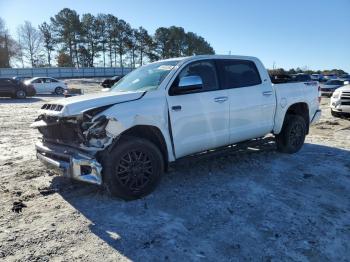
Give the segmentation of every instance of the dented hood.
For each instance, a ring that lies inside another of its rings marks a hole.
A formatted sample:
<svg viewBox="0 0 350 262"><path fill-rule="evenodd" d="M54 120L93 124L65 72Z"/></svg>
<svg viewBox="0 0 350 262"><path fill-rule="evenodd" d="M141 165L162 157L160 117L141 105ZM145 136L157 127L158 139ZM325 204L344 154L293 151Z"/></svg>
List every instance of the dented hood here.
<svg viewBox="0 0 350 262"><path fill-rule="evenodd" d="M103 106L112 105L124 102L132 101L141 98L144 92L112 92L104 92L77 96L61 99L47 103L42 107L41 112L42 114L58 116L66 117L67 116L73 116L78 115L85 111Z"/></svg>

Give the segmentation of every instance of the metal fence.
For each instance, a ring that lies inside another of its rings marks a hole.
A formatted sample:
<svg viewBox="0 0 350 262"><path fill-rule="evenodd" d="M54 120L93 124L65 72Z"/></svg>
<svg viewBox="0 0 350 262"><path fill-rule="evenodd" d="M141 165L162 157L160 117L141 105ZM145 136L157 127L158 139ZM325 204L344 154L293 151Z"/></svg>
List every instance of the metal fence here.
<svg viewBox="0 0 350 262"><path fill-rule="evenodd" d="M16 76L27 77L43 77L66 78L73 78L77 77L79 78L102 77L106 77L127 74L133 69L129 68L119 68L115 67L103 68L76 68L58 67L53 68L0 68L0 77L12 77Z"/></svg>

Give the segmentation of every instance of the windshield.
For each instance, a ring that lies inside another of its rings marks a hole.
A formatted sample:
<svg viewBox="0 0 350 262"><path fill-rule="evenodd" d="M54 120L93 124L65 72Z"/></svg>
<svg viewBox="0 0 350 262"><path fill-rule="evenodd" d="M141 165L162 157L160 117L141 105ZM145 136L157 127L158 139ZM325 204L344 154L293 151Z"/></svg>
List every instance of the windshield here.
<svg viewBox="0 0 350 262"><path fill-rule="evenodd" d="M166 61L155 63L150 64L139 68L133 71L120 80L120 81L113 85L112 91L124 92L131 91L148 91L157 89L162 82L169 73L179 61L173 61Z"/></svg>

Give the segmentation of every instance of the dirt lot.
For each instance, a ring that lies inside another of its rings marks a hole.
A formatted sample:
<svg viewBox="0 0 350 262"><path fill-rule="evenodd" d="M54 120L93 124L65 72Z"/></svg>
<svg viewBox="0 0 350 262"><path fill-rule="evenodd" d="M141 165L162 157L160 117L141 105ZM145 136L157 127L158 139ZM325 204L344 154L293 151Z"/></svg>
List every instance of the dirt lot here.
<svg viewBox="0 0 350 262"><path fill-rule="evenodd" d="M268 138L248 148L229 150L223 153L179 162L165 175L159 188L151 195L138 201L126 202L107 196L96 187L67 180L44 168L35 158L34 143L38 136L38 131L29 128L42 104L56 98L48 96L22 100L0 99L0 260L11 261L114 261L118 260L149 261L260 261L280 260L289 261L350 261L350 120L332 118L327 107L328 99L324 99L322 105L324 112L321 122L313 127L302 151L294 155L277 154L274 144ZM70 86L82 84L88 93L99 88L97 84L70 79ZM20 207L22 202L25 206L20 213L12 212L14 202Z"/></svg>

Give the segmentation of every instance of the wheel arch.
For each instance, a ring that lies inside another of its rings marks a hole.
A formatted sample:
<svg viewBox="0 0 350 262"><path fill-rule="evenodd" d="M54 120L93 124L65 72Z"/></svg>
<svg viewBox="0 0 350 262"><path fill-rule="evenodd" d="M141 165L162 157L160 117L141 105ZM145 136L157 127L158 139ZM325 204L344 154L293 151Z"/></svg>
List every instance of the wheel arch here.
<svg viewBox="0 0 350 262"><path fill-rule="evenodd" d="M149 141L158 147L162 154L164 163L165 170L167 170L168 166L169 160L168 150L166 141L161 131L158 127L149 125L136 125L122 132L116 139L116 143L112 143L110 150L115 146L117 145L117 141L121 140L124 137L128 136L140 138L145 139Z"/></svg>
<svg viewBox="0 0 350 262"><path fill-rule="evenodd" d="M309 112L309 107L308 103L304 102L296 102L292 104L286 109L284 114L280 121L278 121L278 125L276 125L273 131L274 134L279 134L281 131L286 120L286 116L289 115L300 115L305 121L307 129L307 135L309 132L310 119Z"/></svg>

